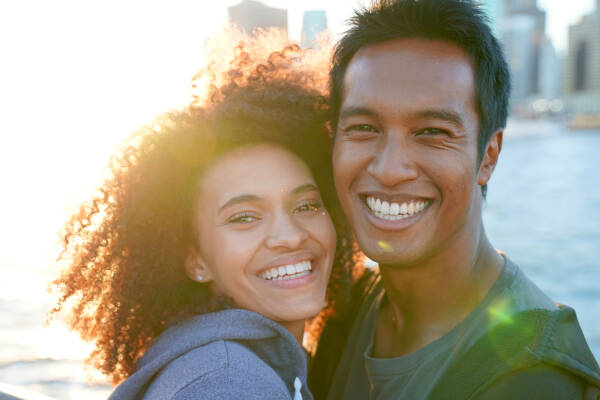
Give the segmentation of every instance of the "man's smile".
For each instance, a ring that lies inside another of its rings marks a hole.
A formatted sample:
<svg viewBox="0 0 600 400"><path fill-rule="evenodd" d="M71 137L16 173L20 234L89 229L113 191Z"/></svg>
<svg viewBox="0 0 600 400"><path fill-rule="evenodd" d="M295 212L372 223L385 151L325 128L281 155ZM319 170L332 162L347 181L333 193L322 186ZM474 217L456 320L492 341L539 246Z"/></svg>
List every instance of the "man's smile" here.
<svg viewBox="0 0 600 400"><path fill-rule="evenodd" d="M431 200L422 199L416 198L411 200L399 202L387 201L379 197L373 196L365 196L363 198L368 208L377 218L392 221L403 219L421 213L431 204Z"/></svg>

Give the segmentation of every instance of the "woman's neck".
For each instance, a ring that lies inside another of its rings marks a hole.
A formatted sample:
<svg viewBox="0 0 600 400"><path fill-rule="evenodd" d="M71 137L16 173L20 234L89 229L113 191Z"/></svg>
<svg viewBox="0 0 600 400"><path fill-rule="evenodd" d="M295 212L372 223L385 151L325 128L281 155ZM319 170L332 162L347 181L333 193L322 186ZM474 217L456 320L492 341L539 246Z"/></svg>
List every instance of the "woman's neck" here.
<svg viewBox="0 0 600 400"><path fill-rule="evenodd" d="M279 322L282 326L292 333L300 345L301 347L302 345L305 327L305 319L297 321L289 321Z"/></svg>

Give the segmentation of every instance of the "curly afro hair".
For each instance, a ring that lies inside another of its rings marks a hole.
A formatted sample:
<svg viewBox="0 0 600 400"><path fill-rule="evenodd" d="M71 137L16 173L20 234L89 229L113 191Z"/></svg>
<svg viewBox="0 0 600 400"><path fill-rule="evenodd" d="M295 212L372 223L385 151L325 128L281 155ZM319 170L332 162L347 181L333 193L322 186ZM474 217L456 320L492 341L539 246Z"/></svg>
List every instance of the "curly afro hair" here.
<svg viewBox="0 0 600 400"><path fill-rule="evenodd" d="M328 289L326 307L310 324L307 336L313 346L326 319L339 312L344 305L359 258L356 245L350 235L335 194L331 164L331 140L327 122L329 117L326 97L327 77L329 66L329 46L309 51L287 41L284 35L275 31L264 31L250 38L231 28L226 33L209 43L205 67L193 79L194 101L183 109L165 114L131 136L110 160L108 177L91 200L83 204L65 225L61 234L62 250L58 257L60 275L50 284L60 295L51 315L66 307L68 324L96 346L88 359L89 364L111 378L115 385L135 372L137 362L153 339L169 325L196 314L232 307L230 299L212 295L206 285L192 281L185 273L184 263L190 244L200 241L191 225L195 192L201 172L218 156L238 146L263 142L274 143L289 149L307 163L321 191L324 202L334 221L338 240L334 266Z"/></svg>

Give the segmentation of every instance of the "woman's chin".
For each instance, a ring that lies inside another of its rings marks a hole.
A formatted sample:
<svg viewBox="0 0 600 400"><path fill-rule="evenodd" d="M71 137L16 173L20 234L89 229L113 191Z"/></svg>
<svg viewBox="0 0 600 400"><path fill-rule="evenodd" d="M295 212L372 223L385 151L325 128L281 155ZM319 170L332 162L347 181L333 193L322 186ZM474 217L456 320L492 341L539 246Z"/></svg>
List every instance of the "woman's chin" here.
<svg viewBox="0 0 600 400"><path fill-rule="evenodd" d="M315 317L322 310L324 303L322 302L315 302L311 304L303 304L302 308L295 305L291 305L287 307L280 305L276 308L268 312L255 311L272 320L280 323L284 325L287 323L293 323L299 321L303 321Z"/></svg>

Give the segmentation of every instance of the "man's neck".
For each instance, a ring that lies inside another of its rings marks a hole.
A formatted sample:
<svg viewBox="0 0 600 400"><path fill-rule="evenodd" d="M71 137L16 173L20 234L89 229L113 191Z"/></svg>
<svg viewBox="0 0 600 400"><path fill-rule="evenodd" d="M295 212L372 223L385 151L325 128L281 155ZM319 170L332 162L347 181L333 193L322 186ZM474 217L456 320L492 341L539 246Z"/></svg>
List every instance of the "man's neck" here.
<svg viewBox="0 0 600 400"><path fill-rule="evenodd" d="M440 338L461 322L482 300L496 281L503 268L504 260L490 244L481 225L476 235L459 238L437 254L412 267L392 266L379 266L383 285L386 292L387 300L381 307L377 327L373 356L388 358L409 354Z"/></svg>

